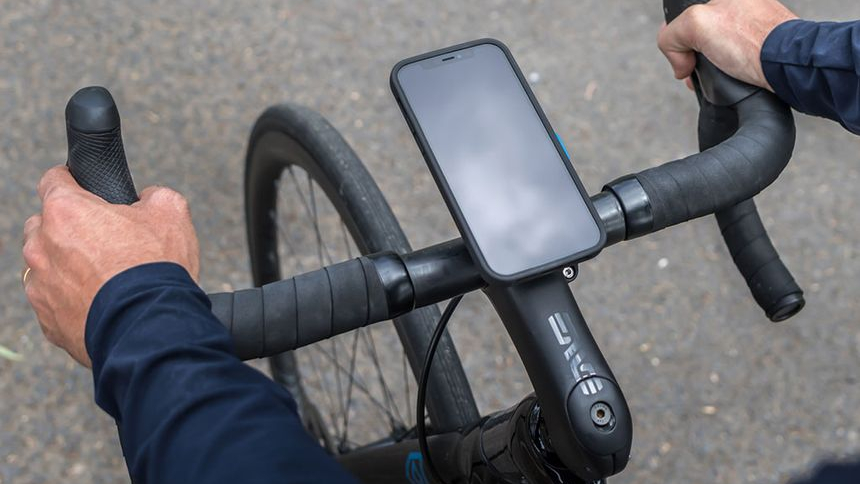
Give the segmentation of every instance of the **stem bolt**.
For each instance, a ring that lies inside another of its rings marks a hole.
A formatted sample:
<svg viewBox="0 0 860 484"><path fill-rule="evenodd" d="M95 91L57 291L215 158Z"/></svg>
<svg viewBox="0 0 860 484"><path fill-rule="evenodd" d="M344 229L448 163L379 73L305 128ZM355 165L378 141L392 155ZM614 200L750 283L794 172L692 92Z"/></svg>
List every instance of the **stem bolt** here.
<svg viewBox="0 0 860 484"><path fill-rule="evenodd" d="M594 424L600 427L605 427L610 424L613 418L613 414L611 409L605 402L598 402L591 406L590 415Z"/></svg>

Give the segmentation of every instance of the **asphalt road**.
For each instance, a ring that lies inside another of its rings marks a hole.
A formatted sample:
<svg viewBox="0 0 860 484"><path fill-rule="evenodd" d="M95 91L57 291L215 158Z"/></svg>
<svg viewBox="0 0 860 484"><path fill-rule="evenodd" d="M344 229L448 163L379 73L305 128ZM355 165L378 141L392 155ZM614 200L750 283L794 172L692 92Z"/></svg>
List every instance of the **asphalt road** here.
<svg viewBox="0 0 860 484"><path fill-rule="evenodd" d="M128 482L112 420L93 405L91 375L44 341L20 288L20 232L24 219L39 208L33 188L43 170L66 159L63 109L69 96L82 85L106 84L120 104L128 154L138 186L166 183L189 196L202 246L203 285L211 291L250 285L243 228L241 180L246 139L253 120L266 106L283 101L300 102L321 112L344 133L374 175L416 247L443 240L456 232L388 89L388 71L400 58L470 39L491 35L508 43L526 73L537 73L534 89L557 131L564 137L585 185L593 192L611 179L694 151L696 101L672 75L653 44L662 17L658 0L500 1L321 1L199 2L187 0L134 2L33 0L2 3L0 22L0 343L23 356L23 362L0 358L0 483ZM779 250L807 292L808 306L800 316L780 325L770 324L751 299L710 218L612 248L584 267L573 289L633 408L635 427L634 450L629 468L612 483L782 483L813 468L820 460L860 456L860 323L860 253L859 140L828 121L799 116L796 158L776 184L759 198L759 206ZM480 295L474 295L451 323L483 410L502 408L530 390L499 324ZM801 16L817 19L860 19L860 3L846 0L788 1Z"/></svg>

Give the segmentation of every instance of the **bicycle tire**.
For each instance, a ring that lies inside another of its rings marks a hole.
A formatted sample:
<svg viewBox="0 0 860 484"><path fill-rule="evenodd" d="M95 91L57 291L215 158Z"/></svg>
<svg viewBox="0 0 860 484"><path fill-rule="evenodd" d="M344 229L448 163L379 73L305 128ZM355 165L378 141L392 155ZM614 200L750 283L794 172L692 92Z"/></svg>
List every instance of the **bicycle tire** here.
<svg viewBox="0 0 860 484"><path fill-rule="evenodd" d="M292 103L270 107L257 119L250 137L245 166L245 202L247 234L254 285L259 286L282 278L277 245L278 232L275 214L278 201L277 181L288 167L297 166L306 171L321 188L337 211L359 250L364 254L388 250L403 253L411 250L409 243L382 193L360 160L337 130L315 111ZM434 433L452 431L470 425L479 419L479 413L451 337L447 334L439 345L430 382L427 409ZM413 311L392 321L411 368L412 378L417 379L427 346L440 313L436 306ZM321 423L320 413L305 396L297 360L290 351L270 359L273 377L293 394L306 427L313 433ZM316 435L327 446L323 435Z"/></svg>

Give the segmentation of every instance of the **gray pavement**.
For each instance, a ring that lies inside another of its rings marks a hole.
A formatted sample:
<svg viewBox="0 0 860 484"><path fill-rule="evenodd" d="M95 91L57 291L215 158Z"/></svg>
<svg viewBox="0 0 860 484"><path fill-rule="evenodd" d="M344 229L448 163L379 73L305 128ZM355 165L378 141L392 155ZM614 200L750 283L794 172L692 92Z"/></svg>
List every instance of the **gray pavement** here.
<svg viewBox="0 0 860 484"><path fill-rule="evenodd" d="M202 246L203 285L211 291L250 285L243 228L241 181L246 137L257 114L273 102L292 101L314 107L339 128L368 165L416 247L441 241L456 233L388 89L388 70L403 57L482 36L494 36L508 43L525 72L539 74L534 88L557 131L564 136L583 181L592 192L612 178L694 151L695 100L672 75L653 44L662 17L658 0L500 1L319 1L199 2L188 0L133 2L33 0L1 3L0 22L0 343L24 355L20 363L0 358L0 483L128 482L113 424L92 402L92 377L44 341L20 288L20 229L25 218L39 208L33 188L43 170L65 159L64 104L77 87L95 83L109 86L121 107L128 156L139 187L157 183L170 185L189 196ZM860 323L860 240L858 182L860 141L830 122L799 116L796 158L778 182L760 198L759 206L779 250L807 292L808 306L801 315L782 325L768 324L733 267L713 219L706 219L610 249L585 267L573 287L595 334L622 385L634 413L635 439L631 464L613 483L784 483L823 460L860 456ZM486 411L512 403L530 389L502 329L480 294L469 297L452 325L477 396ZM801 16L819 19L860 18L860 3L846 0L788 1Z"/></svg>

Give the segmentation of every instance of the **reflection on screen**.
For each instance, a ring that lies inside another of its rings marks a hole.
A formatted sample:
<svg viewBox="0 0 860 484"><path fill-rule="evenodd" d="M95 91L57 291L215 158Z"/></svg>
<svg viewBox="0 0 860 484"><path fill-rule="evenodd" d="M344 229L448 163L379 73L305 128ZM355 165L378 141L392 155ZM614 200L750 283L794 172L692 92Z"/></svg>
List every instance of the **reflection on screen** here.
<svg viewBox="0 0 860 484"><path fill-rule="evenodd" d="M398 80L451 190L475 242L491 270L503 276L509 276L571 256L595 246L599 240L599 231L582 197L504 53L493 44L482 44L460 52L460 57L443 62L450 54L407 65L399 70Z"/></svg>

